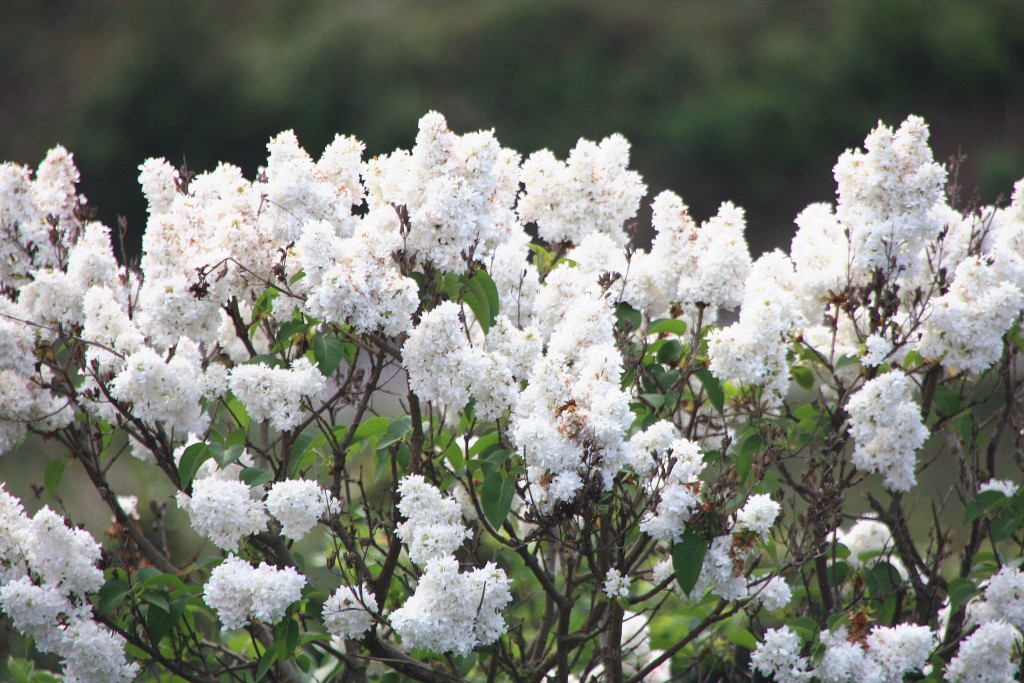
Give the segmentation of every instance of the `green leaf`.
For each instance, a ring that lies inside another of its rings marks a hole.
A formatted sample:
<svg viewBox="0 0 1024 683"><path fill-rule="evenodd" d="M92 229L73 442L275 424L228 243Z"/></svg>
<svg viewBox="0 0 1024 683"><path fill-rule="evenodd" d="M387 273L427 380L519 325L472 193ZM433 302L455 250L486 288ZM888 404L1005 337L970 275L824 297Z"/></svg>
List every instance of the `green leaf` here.
<svg viewBox="0 0 1024 683"><path fill-rule="evenodd" d="M796 617L786 620L786 623L793 631L797 633L803 641L808 641L813 639L818 634L819 630L816 622L808 617Z"/></svg>
<svg viewBox="0 0 1024 683"><path fill-rule="evenodd" d="M616 316L618 324L624 327L628 325L630 330L638 330L642 322L642 314L625 303L619 303L616 309Z"/></svg>
<svg viewBox="0 0 1024 683"><path fill-rule="evenodd" d="M403 418L394 421L389 424L385 433L380 438L377 443L376 449L379 451L383 450L395 443L404 439L412 430L411 420L407 418Z"/></svg>
<svg viewBox="0 0 1024 683"><path fill-rule="evenodd" d="M274 477L272 473L262 469L254 467L245 467L239 475L239 479L250 486L257 486L272 481Z"/></svg>
<svg viewBox="0 0 1024 683"><path fill-rule="evenodd" d="M688 597L698 581L705 556L709 547L709 542L705 539L692 532L687 530L680 541L673 546L672 553L672 560L677 582Z"/></svg>
<svg viewBox="0 0 1024 683"><path fill-rule="evenodd" d="M961 405L960 397L958 392L949 386L940 385L936 387L933 399L933 405L940 415L947 417L953 416L960 411Z"/></svg>
<svg viewBox="0 0 1024 683"><path fill-rule="evenodd" d="M965 604L971 598L978 594L978 587L972 582L963 578L957 577L950 582L948 592L948 596L951 608L955 611Z"/></svg>
<svg viewBox="0 0 1024 683"><path fill-rule="evenodd" d="M211 443L208 447L213 458L222 470L239 459L245 450L244 446L238 444L225 448L219 444Z"/></svg>
<svg viewBox="0 0 1024 683"><path fill-rule="evenodd" d="M385 417L373 417L361 423L356 429L354 437L354 441L362 441L374 436L378 436L386 433L392 421Z"/></svg>
<svg viewBox="0 0 1024 683"><path fill-rule="evenodd" d="M486 476L480 489L481 506L489 523L496 529L500 529L504 522L511 507L515 492L515 477L508 475L502 470L498 470Z"/></svg>
<svg viewBox="0 0 1024 683"><path fill-rule="evenodd" d="M702 368L694 372L703 385L712 404L719 413L723 412L724 404L724 393L720 383L707 368Z"/></svg>
<svg viewBox="0 0 1024 683"><path fill-rule="evenodd" d="M109 580L103 585L98 593L98 599L96 605L96 611L100 614L105 614L117 608L131 592L131 589L126 582L116 577Z"/></svg>
<svg viewBox="0 0 1024 683"><path fill-rule="evenodd" d="M679 362L683 354L682 346L678 340L666 340L664 344L658 349L656 356L659 363L666 365L673 365Z"/></svg>
<svg viewBox="0 0 1024 683"><path fill-rule="evenodd" d="M500 301L496 286L491 277L484 270L480 270L468 281L463 300L470 307L485 334L494 323L499 312Z"/></svg>
<svg viewBox="0 0 1024 683"><path fill-rule="evenodd" d="M673 334L677 336L684 336L687 330L687 325L683 320L669 319L662 319L652 323L648 329L648 334Z"/></svg>
<svg viewBox="0 0 1024 683"><path fill-rule="evenodd" d="M276 660L276 648L268 648L259 659L255 680L258 682L264 679Z"/></svg>
<svg viewBox="0 0 1024 683"><path fill-rule="evenodd" d="M208 443L202 442L190 446L186 448L179 463L178 470L182 489L187 490L203 462L210 458L212 454Z"/></svg>
<svg viewBox="0 0 1024 683"><path fill-rule="evenodd" d="M333 335L328 336L318 332L313 336L313 351L315 360L320 372L326 376L332 375L340 364L345 352L344 343Z"/></svg>
<svg viewBox="0 0 1024 683"><path fill-rule="evenodd" d="M153 646L157 646L170 631L173 625L172 619L170 613L161 608L151 604L147 609L146 618L146 629L149 633L150 641Z"/></svg>
<svg viewBox="0 0 1024 683"><path fill-rule="evenodd" d="M291 618L286 618L275 626L274 644L274 648L278 660L283 662L291 658L298 644L300 635L298 622Z"/></svg>
<svg viewBox="0 0 1024 683"><path fill-rule="evenodd" d="M53 497L62 479L65 468L65 461L62 459L50 461L45 470L44 477L44 487L47 494Z"/></svg>
<svg viewBox="0 0 1024 683"><path fill-rule="evenodd" d="M859 362L859 357L856 355L842 355L836 362L834 368L837 372L844 368Z"/></svg>
<svg viewBox="0 0 1024 683"><path fill-rule="evenodd" d="M1003 509L992 521L990 529L990 535L993 542L997 542L1005 539L1011 536L1020 527L1021 521L1020 517L1011 509Z"/></svg>
<svg viewBox="0 0 1024 683"><path fill-rule="evenodd" d="M811 390L814 386L814 373L808 368L800 366L793 366L791 369L791 374L798 385L805 390Z"/></svg>
<svg viewBox="0 0 1024 683"><path fill-rule="evenodd" d="M727 640L752 652L757 649L757 642L755 637L749 630L743 629L731 630L727 636Z"/></svg>
<svg viewBox="0 0 1024 683"><path fill-rule="evenodd" d="M659 409L665 404L665 398L663 395L655 393L642 393L639 397L657 411Z"/></svg>

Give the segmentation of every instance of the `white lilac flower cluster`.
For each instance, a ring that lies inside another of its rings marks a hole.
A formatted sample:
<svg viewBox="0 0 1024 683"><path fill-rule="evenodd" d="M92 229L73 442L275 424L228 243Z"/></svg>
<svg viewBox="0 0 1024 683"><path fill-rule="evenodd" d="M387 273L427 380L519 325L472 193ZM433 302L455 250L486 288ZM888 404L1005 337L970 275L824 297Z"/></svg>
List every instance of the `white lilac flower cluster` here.
<svg viewBox="0 0 1024 683"><path fill-rule="evenodd" d="M368 191L367 200L371 211L380 210L394 212L394 206L404 206L408 216L410 229L404 246L418 262L431 264L438 269L450 272L464 272L470 252L477 261L504 240L505 235L516 222L513 210L519 183L518 171L519 157L515 152L501 147L490 130L460 136L451 132L443 116L431 111L420 120L416 144L410 152L401 151L377 157L366 164L364 170Z"/></svg>
<svg viewBox="0 0 1024 683"><path fill-rule="evenodd" d="M611 601L619 597L628 597L629 595L631 582L628 576L625 576L617 569L613 567L608 570L606 575L603 587L603 591Z"/></svg>
<svg viewBox="0 0 1024 683"><path fill-rule="evenodd" d="M881 561L889 563L904 578L908 576L906 568L902 561L895 553L895 544L889 527L876 519L866 518L857 521L849 530L836 530L836 541L846 547L851 553L845 560L853 569L869 568Z"/></svg>
<svg viewBox="0 0 1024 683"><path fill-rule="evenodd" d="M851 641L844 626L832 632L822 632L820 639L824 650L819 661L813 667L809 658L801 655L803 645L798 635L787 626L766 631L756 651L751 654L751 668L766 676L773 676L776 683L796 683L813 680L822 683L885 683L902 680L906 674L920 671L925 667L932 652L939 642L938 635L926 626L902 624L892 627L875 627L860 641Z"/></svg>
<svg viewBox="0 0 1024 683"><path fill-rule="evenodd" d="M566 242L578 244L592 231L603 232L621 247L628 239L623 229L625 222L634 216L646 191L646 187L636 172L626 170L629 162L629 144L621 135L613 135L597 143L581 139L563 164L548 149L535 152L523 164L519 179L525 186L525 194L520 196L517 210L521 221L537 223L539 236L551 244Z"/></svg>
<svg viewBox="0 0 1024 683"><path fill-rule="evenodd" d="M302 400L314 401L320 398L326 386L326 380L317 368L304 356L295 360L290 369L272 368L262 363L236 366L231 372L227 385L232 392L245 406L250 417L257 422L269 421L272 428L283 431L291 429L300 424L303 418Z"/></svg>
<svg viewBox="0 0 1024 683"><path fill-rule="evenodd" d="M398 510L406 520L398 525L397 534L407 547L410 558L415 562L420 563L452 554L469 536L469 531L461 522L461 507L452 496L445 497L420 475L408 475L399 482L398 489L400 500Z"/></svg>
<svg viewBox="0 0 1024 683"><path fill-rule="evenodd" d="M0 482L0 608L11 620L15 629L27 637L33 638L39 651L56 654L63 659L64 680L82 683L126 683L136 676L139 666L126 660L124 638L93 621L88 595L99 590L103 583L103 573L96 566L100 558L100 547L87 531L67 528L63 519L47 507L43 507L31 518L27 517L20 501L6 492Z"/></svg>
<svg viewBox="0 0 1024 683"><path fill-rule="evenodd" d="M397 508L407 520L398 526L397 533L407 546L410 558L425 565L414 594L390 616L391 624L407 646L465 655L478 645L489 644L502 635L506 628L502 610L511 600L508 576L493 563L462 573L453 553L470 534L461 521L461 508L453 497L445 497L419 475L408 475L397 486L401 498Z"/></svg>
<svg viewBox="0 0 1024 683"><path fill-rule="evenodd" d="M895 131L881 123L865 138L865 152L850 150L841 156L834 170L838 189L837 218L850 233L853 272L864 277L873 269L905 268L912 265L927 240L934 238L941 226L931 209L942 200L946 174L945 169L934 161L928 142L928 127L920 117L911 116Z"/></svg>
<svg viewBox="0 0 1024 683"><path fill-rule="evenodd" d="M204 463L192 485L191 496L181 491L176 494L177 506L188 514L193 529L226 552L236 552L245 537L267 531L267 511L281 524L281 533L291 539L300 541L323 517L339 512L339 502L312 480L285 480L274 484L263 501L264 490L260 487L252 487L237 479L242 468L234 464L223 470L210 471L207 466L212 460Z"/></svg>
<svg viewBox="0 0 1024 683"><path fill-rule="evenodd" d="M502 611L512 598L509 589L509 580L503 570L490 563L481 568L460 573L457 559L449 555L428 560L414 592L402 607L392 612L390 618L392 626L408 647L466 655L477 646L491 643L505 633L506 626Z"/></svg>
<svg viewBox="0 0 1024 683"><path fill-rule="evenodd" d="M366 584L357 586L340 586L324 603L322 614L326 630L333 635L345 639L357 639L372 627L374 614L378 611L377 599Z"/></svg>
<svg viewBox="0 0 1024 683"><path fill-rule="evenodd" d="M923 423L920 411L912 396L913 383L908 376L898 370L883 374L868 381L850 398L847 407L850 417L850 434L854 441L853 464L861 471L882 474L885 487L891 491L909 491L916 481L916 454L929 436L929 431Z"/></svg>
<svg viewBox="0 0 1024 683"><path fill-rule="evenodd" d="M662 464L646 485L651 494L657 496L658 502L655 508L644 517L639 528L656 540L679 542L685 530L685 525L693 510L700 501L700 473L704 467L701 450L697 444L688 440L675 438L666 445L652 440L652 431L659 432L663 431L659 426L665 422L654 424L644 432L638 433L629 442L634 453L651 457L647 453L655 453ZM666 435L671 438L675 436L674 429Z"/></svg>
<svg viewBox="0 0 1024 683"><path fill-rule="evenodd" d="M280 569L261 563L256 569L240 557L232 556L213 569L204 590L203 599L217 614L224 628L229 630L241 628L255 619L272 624L283 618L288 607L300 599L302 589L306 583L306 578L290 567Z"/></svg>
<svg viewBox="0 0 1024 683"><path fill-rule="evenodd" d="M746 281L738 322L713 331L708 335L708 349L711 372L717 377L740 385L763 386L768 391L767 400L774 401L784 395L789 383L788 365L786 357L791 333L803 327L806 322L800 298L800 289L791 259L777 250L761 256L753 265Z"/></svg>

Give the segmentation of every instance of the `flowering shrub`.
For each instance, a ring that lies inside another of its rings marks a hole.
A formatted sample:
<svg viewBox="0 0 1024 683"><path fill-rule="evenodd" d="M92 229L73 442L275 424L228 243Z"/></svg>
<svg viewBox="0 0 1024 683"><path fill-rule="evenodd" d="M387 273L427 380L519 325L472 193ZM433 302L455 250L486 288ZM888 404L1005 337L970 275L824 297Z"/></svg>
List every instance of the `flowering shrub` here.
<svg viewBox="0 0 1024 683"><path fill-rule="evenodd" d="M270 141L268 163L253 181L226 163L196 177L151 158L140 167L150 215L138 266L116 261L109 228L91 221L70 153L56 147L37 169L0 165L0 451L9 452L33 433L63 447L44 476L49 497L73 469L94 486L114 518L106 545L46 506L30 518L19 500L0 488L0 606L13 628L60 659L65 681L460 680L642 681L772 678L777 681L1007 680L1018 672L1024 622L1022 451L1021 309L1024 303L1024 180L1007 206L960 209L927 144L927 126L912 116L896 130L881 125L836 164L837 206L814 204L799 215L791 253L748 254L742 210L728 203L700 225L671 191L653 198L654 241L648 252L632 245L628 228L647 191L620 136L579 144L564 162L545 150L523 160L486 132L458 136L434 112L423 117L414 149L366 160L357 140L340 136L314 161L289 131ZM173 487L167 500L143 501L111 486L110 471L134 456ZM11 659L7 668L28 680L52 680L26 660ZM148 518L151 511L173 498L178 513ZM33 440L5 465L38 447Z"/></svg>

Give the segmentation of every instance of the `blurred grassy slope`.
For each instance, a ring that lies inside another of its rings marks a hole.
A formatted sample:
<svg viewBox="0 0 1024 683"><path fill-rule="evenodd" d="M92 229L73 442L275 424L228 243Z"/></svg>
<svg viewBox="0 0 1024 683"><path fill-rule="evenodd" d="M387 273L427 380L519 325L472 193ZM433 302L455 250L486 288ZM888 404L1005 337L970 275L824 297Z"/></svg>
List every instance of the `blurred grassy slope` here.
<svg viewBox="0 0 1024 683"><path fill-rule="evenodd" d="M290 127L315 155L338 132L357 134L374 154L412 144L417 119L430 108L440 110L456 131L494 127L500 140L524 153L547 146L563 157L580 136L599 138L617 130L634 142L633 162L655 192L669 187L681 194L700 218L710 214L726 199L748 209L754 250L787 243L794 215L809 202L833 198L832 166L841 150L858 144L879 118L896 125L909 113L922 114L932 123L936 155L942 160L961 149L970 155L965 182L990 202L1024 172L1024 4L1018 0L860 0L856 2L795 0L581 1L324 0L189 2L165 0L32 2L15 0L0 31L10 57L0 65L0 80L14 84L0 104L0 158L36 163L48 147L61 141L75 152L83 173L83 188L108 224L124 213L137 234L145 222L145 207L135 181L138 163L154 154L204 171L221 159L239 164L250 177L265 158L265 141Z"/></svg>

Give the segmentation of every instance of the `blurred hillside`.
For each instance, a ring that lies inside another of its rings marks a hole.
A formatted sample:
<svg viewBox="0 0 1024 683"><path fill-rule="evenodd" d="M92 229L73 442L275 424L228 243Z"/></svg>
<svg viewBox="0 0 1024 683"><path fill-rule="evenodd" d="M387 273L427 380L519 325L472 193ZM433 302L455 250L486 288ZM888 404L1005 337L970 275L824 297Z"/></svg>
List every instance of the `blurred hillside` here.
<svg viewBox="0 0 1024 683"><path fill-rule="evenodd" d="M621 132L633 142L633 164L645 177L652 192L673 188L702 219L728 199L748 209L751 246L757 251L788 242L793 218L808 202L833 199L832 165L843 149L857 145L879 118L896 125L911 112L930 121L937 158L943 160L961 150L969 156L962 180L990 203L1024 173L1024 3L1019 0L751 0L717 1L503 0L325 0L186 2L179 0L7 0L0 14L0 159L36 164L50 146L62 142L75 153L83 176L82 188L110 226L123 213L137 237L145 222L145 206L136 183L137 165L150 155L205 171L220 159L239 164L250 178L265 159L265 143L275 133L291 127L314 155L338 132L357 134L373 154L412 144L418 118L431 108L445 113L455 131L494 127L501 142L525 153L547 146L562 158L578 139Z"/></svg>

